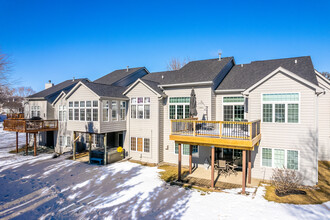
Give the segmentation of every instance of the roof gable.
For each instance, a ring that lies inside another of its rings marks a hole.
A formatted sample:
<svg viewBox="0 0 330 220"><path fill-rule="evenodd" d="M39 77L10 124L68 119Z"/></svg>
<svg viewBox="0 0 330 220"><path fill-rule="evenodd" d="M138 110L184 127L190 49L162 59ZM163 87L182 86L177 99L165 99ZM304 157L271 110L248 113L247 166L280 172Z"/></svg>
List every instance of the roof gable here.
<svg viewBox="0 0 330 220"><path fill-rule="evenodd" d="M156 93L154 94L160 96L164 95L163 91L158 87L159 83L148 80L142 79L138 79L128 88L123 92L123 95L125 95L131 91L136 85L140 83L146 87L154 93Z"/></svg>

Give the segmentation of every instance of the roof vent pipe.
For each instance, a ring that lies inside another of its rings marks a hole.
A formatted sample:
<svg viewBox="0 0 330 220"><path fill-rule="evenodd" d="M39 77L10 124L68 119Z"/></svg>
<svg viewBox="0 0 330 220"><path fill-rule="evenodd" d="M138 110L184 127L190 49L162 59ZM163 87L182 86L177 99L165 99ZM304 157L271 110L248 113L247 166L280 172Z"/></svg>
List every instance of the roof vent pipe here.
<svg viewBox="0 0 330 220"><path fill-rule="evenodd" d="M297 59L295 59L295 64L297 64Z"/></svg>
<svg viewBox="0 0 330 220"><path fill-rule="evenodd" d="M75 81L75 77L74 76L72 81Z"/></svg>
<svg viewBox="0 0 330 220"><path fill-rule="evenodd" d="M127 68L126 72L128 72L129 68L129 66L127 66Z"/></svg>
<svg viewBox="0 0 330 220"><path fill-rule="evenodd" d="M243 64L241 64L241 67L243 67Z"/></svg>
<svg viewBox="0 0 330 220"><path fill-rule="evenodd" d="M219 61L221 61L221 57L222 53L220 52L218 53L219 57Z"/></svg>

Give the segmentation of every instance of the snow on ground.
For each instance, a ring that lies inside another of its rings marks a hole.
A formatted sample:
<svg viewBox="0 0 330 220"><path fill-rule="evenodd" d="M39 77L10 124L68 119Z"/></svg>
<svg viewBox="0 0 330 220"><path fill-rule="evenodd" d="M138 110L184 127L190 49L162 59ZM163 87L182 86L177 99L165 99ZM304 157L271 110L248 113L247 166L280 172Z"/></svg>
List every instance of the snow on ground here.
<svg viewBox="0 0 330 220"><path fill-rule="evenodd" d="M159 177L159 170L155 167L147 167L128 162L120 162L105 166L92 165L68 160L63 156L52 160L49 154L40 155L36 158L31 156L22 156L6 153L9 147L15 149L15 133L3 132L0 127L0 186L0 218L35 219L86 219L203 219L330 219L330 202L319 205L294 205L269 202L263 198L265 188L259 187L255 196L253 193L255 188L247 189L250 193L247 197L239 194L240 189L225 190L225 192L202 193L196 190L186 189L164 183Z"/></svg>

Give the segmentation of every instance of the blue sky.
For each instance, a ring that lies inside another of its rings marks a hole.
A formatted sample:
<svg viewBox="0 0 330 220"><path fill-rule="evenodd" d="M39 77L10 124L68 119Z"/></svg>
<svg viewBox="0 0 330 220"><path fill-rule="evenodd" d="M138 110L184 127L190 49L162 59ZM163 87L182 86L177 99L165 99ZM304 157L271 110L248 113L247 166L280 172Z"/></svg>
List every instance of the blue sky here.
<svg viewBox="0 0 330 220"><path fill-rule="evenodd" d="M37 91L44 89L44 83L51 79L55 84L67 79L85 77L94 80L116 69L122 69L127 67L146 66L151 72L166 70L166 66L171 57L182 58L188 57L192 60L215 58L220 49L224 56L234 56L237 63L248 63L252 61L268 59L311 55L315 68L321 71L330 71L330 1L273 1L213 1L102 1L96 0L90 1L52 0L0 0L0 48L2 52L10 55L13 63L11 74L13 79L18 80L18 85L30 86Z"/></svg>

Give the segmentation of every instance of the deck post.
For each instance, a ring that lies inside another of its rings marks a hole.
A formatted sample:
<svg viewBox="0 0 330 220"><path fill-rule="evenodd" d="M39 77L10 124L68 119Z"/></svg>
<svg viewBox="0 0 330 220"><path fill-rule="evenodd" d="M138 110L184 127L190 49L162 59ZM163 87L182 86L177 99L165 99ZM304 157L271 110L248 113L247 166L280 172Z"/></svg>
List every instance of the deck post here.
<svg viewBox="0 0 330 220"><path fill-rule="evenodd" d="M178 181L181 181L181 143L179 143L178 146Z"/></svg>
<svg viewBox="0 0 330 220"><path fill-rule="evenodd" d="M242 153L242 194L245 194L246 178L246 150L243 150Z"/></svg>
<svg viewBox="0 0 330 220"><path fill-rule="evenodd" d="M76 140L77 142L76 137L76 133L77 132L73 131L73 160L76 160Z"/></svg>
<svg viewBox="0 0 330 220"><path fill-rule="evenodd" d="M107 163L107 135L105 132L104 137L104 165L108 164Z"/></svg>
<svg viewBox="0 0 330 220"><path fill-rule="evenodd" d="M37 156L37 147L36 134L38 133L34 133L34 156Z"/></svg>
<svg viewBox="0 0 330 220"><path fill-rule="evenodd" d="M251 184L251 150L249 150L248 153L248 183Z"/></svg>
<svg viewBox="0 0 330 220"><path fill-rule="evenodd" d="M213 146L211 146L211 188L214 188L214 168L215 152L215 147Z"/></svg>
<svg viewBox="0 0 330 220"><path fill-rule="evenodd" d="M28 155L28 133L26 133L26 155Z"/></svg>
<svg viewBox="0 0 330 220"><path fill-rule="evenodd" d="M18 132L16 132L16 153L18 153Z"/></svg>
<svg viewBox="0 0 330 220"><path fill-rule="evenodd" d="M92 141L92 135L93 134L89 133L89 162L90 164L91 155Z"/></svg>
<svg viewBox="0 0 330 220"><path fill-rule="evenodd" d="M189 145L190 150L189 151L189 174L192 174L192 156L193 146L191 145Z"/></svg>

